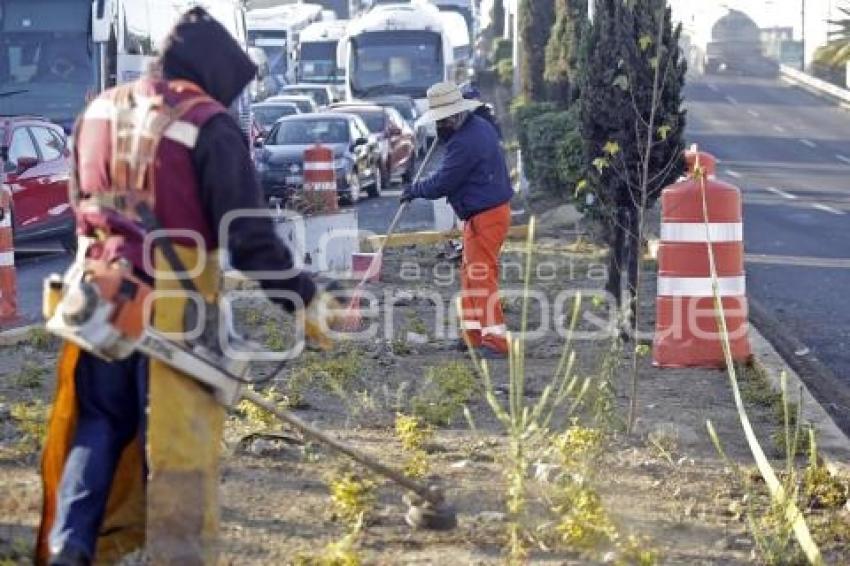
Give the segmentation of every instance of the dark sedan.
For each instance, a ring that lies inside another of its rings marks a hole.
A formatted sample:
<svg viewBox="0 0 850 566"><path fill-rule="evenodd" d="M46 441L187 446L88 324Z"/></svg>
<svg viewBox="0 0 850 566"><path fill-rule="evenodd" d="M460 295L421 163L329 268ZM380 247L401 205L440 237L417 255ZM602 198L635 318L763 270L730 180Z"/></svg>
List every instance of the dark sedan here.
<svg viewBox="0 0 850 566"><path fill-rule="evenodd" d="M343 201L350 203L356 202L365 188L371 196L378 196L381 179L381 174L378 147L368 141L368 129L360 118L352 114L330 113L316 113L282 118L274 126L257 155L257 168L266 198L279 198L286 202L297 191L303 189L304 151L318 143L333 149L338 194Z"/></svg>

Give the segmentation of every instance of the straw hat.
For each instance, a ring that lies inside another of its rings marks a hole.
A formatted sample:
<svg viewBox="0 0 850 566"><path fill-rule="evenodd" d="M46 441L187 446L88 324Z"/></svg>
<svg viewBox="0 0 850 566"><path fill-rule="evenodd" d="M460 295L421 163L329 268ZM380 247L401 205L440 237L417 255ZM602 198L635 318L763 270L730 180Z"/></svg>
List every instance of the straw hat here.
<svg viewBox="0 0 850 566"><path fill-rule="evenodd" d="M428 105L429 109L420 120L434 122L439 121L462 112L474 110L483 104L480 101L464 99L460 88L455 84L451 82L441 82L435 84L428 89L427 93Z"/></svg>

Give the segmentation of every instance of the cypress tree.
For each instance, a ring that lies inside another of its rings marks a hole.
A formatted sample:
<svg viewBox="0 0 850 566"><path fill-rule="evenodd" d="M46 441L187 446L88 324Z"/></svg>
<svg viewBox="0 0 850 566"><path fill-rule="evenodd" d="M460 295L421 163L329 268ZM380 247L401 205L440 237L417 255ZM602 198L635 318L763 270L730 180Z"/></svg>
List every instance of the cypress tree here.
<svg viewBox="0 0 850 566"><path fill-rule="evenodd" d="M555 21L546 48L545 70L544 77L547 84L549 100L564 107L568 106L577 98L578 88L577 76L581 54L580 47L584 30L587 24L587 0L555 0Z"/></svg>
<svg viewBox="0 0 850 566"><path fill-rule="evenodd" d="M504 37L505 25L505 17L504 0L494 0L491 15L491 25L493 38L497 39Z"/></svg>
<svg viewBox="0 0 850 566"><path fill-rule="evenodd" d="M584 140L586 179L600 202L599 209L607 223L611 249L607 290L621 300L621 271L628 270L628 285L633 302L637 291L640 224L642 210L653 205L663 188L681 175L683 168L685 113L682 107L682 93L686 71L686 64L679 48L680 27L673 29L670 10L663 0L595 0L595 18L588 31L583 57L581 104L582 133ZM648 172L643 171L648 156ZM632 326L635 311L632 303ZM659 43L659 24L662 24ZM657 79L658 92L654 94Z"/></svg>
<svg viewBox="0 0 850 566"><path fill-rule="evenodd" d="M554 19L554 0L521 0L519 7L519 32L521 40L520 59L520 71L521 93L529 101L544 101L546 97L546 85L544 79L546 46L548 41Z"/></svg>

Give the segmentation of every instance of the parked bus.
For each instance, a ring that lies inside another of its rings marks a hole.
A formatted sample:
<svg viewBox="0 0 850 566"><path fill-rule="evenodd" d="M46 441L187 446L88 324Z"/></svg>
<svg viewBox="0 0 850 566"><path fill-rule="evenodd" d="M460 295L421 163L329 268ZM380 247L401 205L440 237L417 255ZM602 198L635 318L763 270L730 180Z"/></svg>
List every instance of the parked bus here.
<svg viewBox="0 0 850 566"><path fill-rule="evenodd" d="M472 67L473 50L470 40L470 34L466 22L460 13L452 11L444 11L440 10L439 16L443 29L444 36L447 36L452 45L455 74L454 79L458 84L469 80Z"/></svg>
<svg viewBox="0 0 850 566"><path fill-rule="evenodd" d="M334 21L316 22L305 28L300 34L298 49L297 82L330 85L338 92L338 97L342 95L345 75L344 68L338 66L337 57L338 42L345 36L349 20L336 20Z"/></svg>
<svg viewBox="0 0 850 566"><path fill-rule="evenodd" d="M77 114L82 110L87 100L102 90L138 78L158 54L168 33L182 14L192 6L201 5L226 28L241 45L246 46L244 11L239 0L0 0L0 114L12 115L33 114L46 116L69 131ZM247 90L232 109L247 134L250 128L249 98Z"/></svg>
<svg viewBox="0 0 850 566"><path fill-rule="evenodd" d="M266 55L271 75L281 87L295 80L295 50L300 32L312 23L320 20L322 15L322 6L315 4L302 4L301 3L249 10L247 14L247 26L248 44L252 47L262 48Z"/></svg>
<svg viewBox="0 0 850 566"><path fill-rule="evenodd" d="M351 99L365 99L376 96L391 94L407 95L415 100L418 108L424 112L427 106L426 91L434 83L454 79L453 45L444 33L437 8L429 4L379 5L350 24L346 38L340 42L338 60L346 65L346 98Z"/></svg>

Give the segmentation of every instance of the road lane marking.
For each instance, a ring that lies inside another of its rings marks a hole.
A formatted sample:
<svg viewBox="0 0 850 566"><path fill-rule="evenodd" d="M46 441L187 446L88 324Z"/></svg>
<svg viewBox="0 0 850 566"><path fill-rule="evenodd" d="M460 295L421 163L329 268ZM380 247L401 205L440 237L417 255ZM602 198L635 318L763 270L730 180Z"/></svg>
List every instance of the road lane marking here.
<svg viewBox="0 0 850 566"><path fill-rule="evenodd" d="M773 187L768 187L766 190L772 193L787 199L792 200L796 200L798 197L795 195L789 193L777 188Z"/></svg>
<svg viewBox="0 0 850 566"><path fill-rule="evenodd" d="M736 179L740 179L742 176L741 174L735 171L730 169L726 169L725 171L726 175Z"/></svg>
<svg viewBox="0 0 850 566"><path fill-rule="evenodd" d="M805 145L810 148L816 148L817 144L807 139L801 139L798 141L804 145Z"/></svg>
<svg viewBox="0 0 850 566"><path fill-rule="evenodd" d="M759 118L760 116L760 114L756 111L752 109L748 109L747 111L751 116L755 118Z"/></svg>
<svg viewBox="0 0 850 566"><path fill-rule="evenodd" d="M818 210L830 213L836 215L843 215L846 214L842 211L837 209L830 206L819 203L815 203L811 206Z"/></svg>
<svg viewBox="0 0 850 566"><path fill-rule="evenodd" d="M845 156L840 154L836 154L836 157L838 160L848 164L850 164L850 157Z"/></svg>
<svg viewBox="0 0 850 566"><path fill-rule="evenodd" d="M842 258L829 258L798 256L790 256L763 254L746 254L745 259L746 263L751 264L776 265L781 265L803 267L827 268L850 269L850 259Z"/></svg>
<svg viewBox="0 0 850 566"><path fill-rule="evenodd" d="M776 131L780 133L785 133L786 131L784 127L778 125L774 125L773 128Z"/></svg>
<svg viewBox="0 0 850 566"><path fill-rule="evenodd" d="M719 89L718 88L715 84L708 84L708 88L713 91L717 93Z"/></svg>
<svg viewBox="0 0 850 566"><path fill-rule="evenodd" d="M738 104L738 101L734 98L730 96L726 96L726 100L731 104L736 105Z"/></svg>

